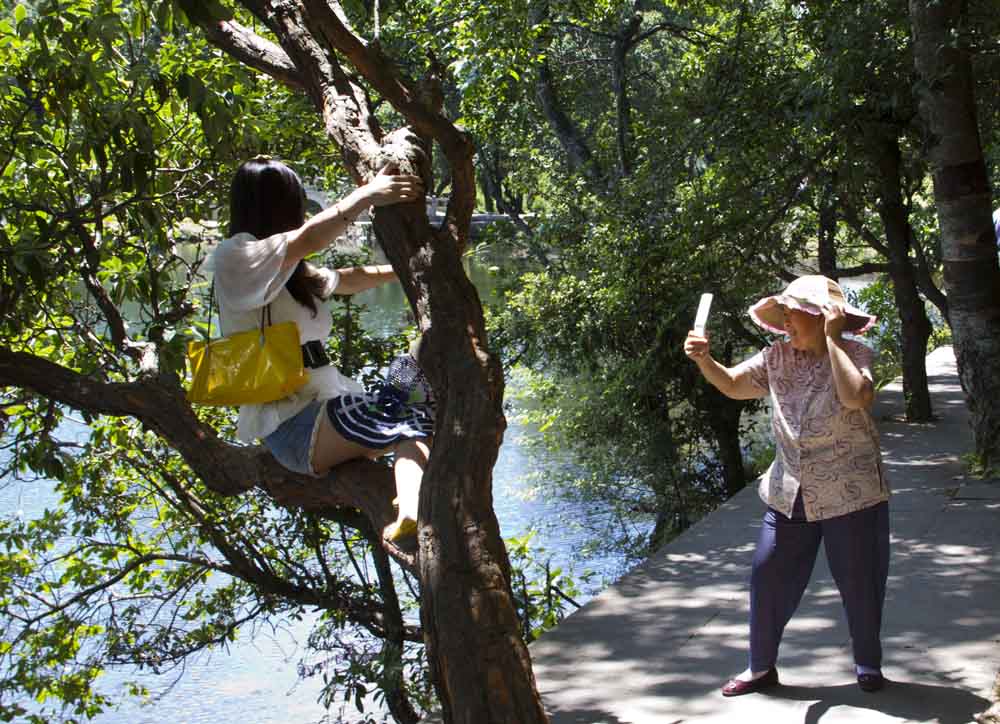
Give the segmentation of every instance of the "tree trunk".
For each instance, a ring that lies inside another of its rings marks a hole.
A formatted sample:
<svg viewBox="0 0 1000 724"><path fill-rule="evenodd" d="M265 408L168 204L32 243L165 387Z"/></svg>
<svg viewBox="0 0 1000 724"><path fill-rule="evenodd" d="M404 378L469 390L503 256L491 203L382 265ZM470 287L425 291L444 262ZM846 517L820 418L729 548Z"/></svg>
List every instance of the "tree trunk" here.
<svg viewBox="0 0 1000 724"><path fill-rule="evenodd" d="M748 482L745 469L740 441L740 419L745 403L741 401L730 400L714 390L708 391L711 402L706 409L708 420L717 442L718 460L722 467L726 498L730 497L744 488Z"/></svg>
<svg viewBox="0 0 1000 724"><path fill-rule="evenodd" d="M836 281L840 279L837 264L836 233L837 221L835 182L828 173L823 173L819 180L821 184L818 215L819 219L818 238L818 266L821 274Z"/></svg>
<svg viewBox="0 0 1000 724"><path fill-rule="evenodd" d="M728 398L711 385L707 384L700 378L692 378L692 384L700 385L705 392L696 396L695 403L705 415L716 440L718 459L723 471L723 480L726 498L730 497L745 487L748 481L744 464L740 436L740 419L747 402ZM719 358L723 365L732 366L733 344L726 344Z"/></svg>
<svg viewBox="0 0 1000 724"><path fill-rule="evenodd" d="M892 130L887 129L872 135L873 153L878 175L879 200L878 210L884 229L889 256L889 274L892 280L894 296L901 323L901 337L904 399L906 419L911 422L925 422L933 418L926 371L927 343L932 330L923 301L919 293L914 268L909 257L912 234L901 190L901 155L898 138Z"/></svg>
<svg viewBox="0 0 1000 724"><path fill-rule="evenodd" d="M965 3L961 0L910 0L909 6L914 38L915 63L919 76L920 110L929 138L929 151L941 237L945 284L959 373L971 415L978 462L990 468L1000 464L1000 353L1000 269L991 217L991 194L978 131L971 60L963 33Z"/></svg>
<svg viewBox="0 0 1000 724"><path fill-rule="evenodd" d="M427 653L445 721L466 724L517 724L547 721L535 686L528 651L522 639L510 586L510 567L492 505L492 472L505 427L502 411L503 374L498 359L486 349L484 322L478 295L462 269L460 248L444 233L414 234L427 220L401 210L377 210L374 220L381 242L396 269L413 268L413 284L404 285L425 331L418 359L439 396L434 447L420 492L420 542L421 616Z"/></svg>
<svg viewBox="0 0 1000 724"><path fill-rule="evenodd" d="M643 19L637 14L630 17L613 41L611 55L612 85L616 106L616 142L619 164L619 176L624 178L630 175L632 170L630 145L631 129L631 106L628 90L627 56L632 47L634 39Z"/></svg>
<svg viewBox="0 0 1000 724"><path fill-rule="evenodd" d="M484 205L486 212L491 214L495 212L496 207L495 200L499 193L493 180L492 175L488 170L481 169L481 179L480 186L483 193Z"/></svg>

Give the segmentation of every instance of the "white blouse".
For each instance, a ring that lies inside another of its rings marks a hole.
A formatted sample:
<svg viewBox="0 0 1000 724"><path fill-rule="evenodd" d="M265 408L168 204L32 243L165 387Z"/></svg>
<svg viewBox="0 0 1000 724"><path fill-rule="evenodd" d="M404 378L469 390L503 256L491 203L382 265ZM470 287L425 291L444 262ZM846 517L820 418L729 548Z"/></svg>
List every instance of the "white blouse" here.
<svg viewBox="0 0 1000 724"><path fill-rule="evenodd" d="M222 241L215 249L212 260L222 333L226 335L255 328L260 325L263 308L270 303L270 321L275 324L287 321L297 322L301 342L316 340L325 341L332 331L332 318L318 298L316 315L296 301L284 286L294 271L295 265L281 269L287 250L287 234L278 234L259 240L249 233L240 233ZM309 382L293 394L274 402L240 406L237 436L242 442L250 442L268 435L314 400L323 400L341 395L364 393L363 386L344 375L331 364L309 371ZM329 269L319 269L326 281L325 297L334 292L339 282L339 273Z"/></svg>

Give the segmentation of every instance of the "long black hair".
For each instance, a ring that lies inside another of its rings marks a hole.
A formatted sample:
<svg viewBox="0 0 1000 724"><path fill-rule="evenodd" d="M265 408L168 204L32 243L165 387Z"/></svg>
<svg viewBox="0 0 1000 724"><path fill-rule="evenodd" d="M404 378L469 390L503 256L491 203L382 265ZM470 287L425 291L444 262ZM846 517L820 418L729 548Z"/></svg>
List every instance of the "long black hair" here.
<svg viewBox="0 0 1000 724"><path fill-rule="evenodd" d="M261 157L257 157L240 165L231 184L229 237L245 231L260 239L299 228L304 224L306 197L302 182L294 171L279 161ZM312 265L301 259L285 286L296 301L311 310L314 317L317 313L316 298L324 298L325 280Z"/></svg>

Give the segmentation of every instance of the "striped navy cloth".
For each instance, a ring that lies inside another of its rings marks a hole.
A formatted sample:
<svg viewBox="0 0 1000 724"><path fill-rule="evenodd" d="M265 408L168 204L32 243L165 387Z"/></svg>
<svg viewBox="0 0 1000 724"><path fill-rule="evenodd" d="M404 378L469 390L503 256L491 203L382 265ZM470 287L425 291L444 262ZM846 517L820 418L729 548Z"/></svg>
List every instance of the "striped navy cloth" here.
<svg viewBox="0 0 1000 724"><path fill-rule="evenodd" d="M365 394L337 396L327 402L327 413L332 425L345 439L373 449L385 449L405 439L429 437L433 434L434 420L434 403L433 394L426 377L410 355L403 355L393 360L387 372L387 379Z"/></svg>

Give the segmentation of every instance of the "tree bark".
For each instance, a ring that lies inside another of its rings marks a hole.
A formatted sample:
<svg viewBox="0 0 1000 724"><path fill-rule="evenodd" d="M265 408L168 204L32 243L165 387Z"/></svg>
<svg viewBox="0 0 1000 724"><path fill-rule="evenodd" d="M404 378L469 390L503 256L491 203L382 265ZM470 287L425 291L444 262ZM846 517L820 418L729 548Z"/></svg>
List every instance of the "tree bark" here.
<svg viewBox="0 0 1000 724"><path fill-rule="evenodd" d="M991 217L991 191L979 137L971 59L963 34L965 3L961 0L910 0L909 7L914 39L915 62L919 77L920 113L928 133L929 153L941 236L944 276L959 374L969 407L978 461L989 469L1000 464L1000 343L1000 269Z"/></svg>
<svg viewBox="0 0 1000 724"><path fill-rule="evenodd" d="M873 154L878 176L878 210L884 229L894 296L901 323L901 337L904 399L906 419L912 422L924 422L933 419L926 369L927 344L932 330L918 287L913 265L909 257L912 234L901 190L901 155L898 138L889 128L872 134Z"/></svg>
<svg viewBox="0 0 1000 724"><path fill-rule="evenodd" d="M603 174L597 167L589 146L580 129L576 126L563 109L547 59L544 54L552 39L550 30L539 34L535 46L536 55L543 55L538 62L538 74L536 82L536 94L546 119L567 155L569 166L572 171L583 173L590 181L599 181ZM547 23L549 19L549 0L534 0L529 17L531 25L535 26Z"/></svg>
<svg viewBox="0 0 1000 724"><path fill-rule="evenodd" d="M625 22L612 42L611 56L612 86L615 98L616 112L616 142L619 164L619 177L624 178L631 174L632 164L630 144L631 132L631 104L628 91L628 75L627 60L628 54L634 46L635 38L642 23L642 15L634 14Z"/></svg>

